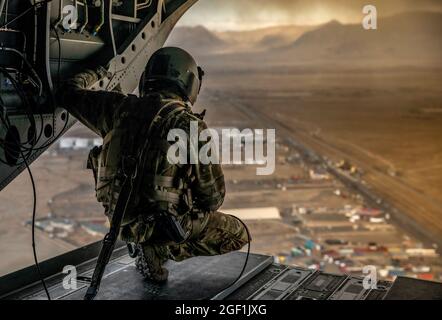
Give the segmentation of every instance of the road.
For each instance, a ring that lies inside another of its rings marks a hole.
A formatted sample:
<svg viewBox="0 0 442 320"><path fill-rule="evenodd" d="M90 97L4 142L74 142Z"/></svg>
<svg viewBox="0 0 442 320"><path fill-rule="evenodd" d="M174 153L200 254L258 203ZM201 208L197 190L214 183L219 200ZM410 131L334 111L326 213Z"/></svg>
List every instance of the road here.
<svg viewBox="0 0 442 320"><path fill-rule="evenodd" d="M311 153L314 149L319 155L323 165L340 181L363 196L368 203L383 210L391 215L393 221L400 227L428 245L438 244L439 252L442 248L442 228L440 216L442 205L439 201L424 194L378 168L371 163L364 163L358 157L323 140L317 135L312 135L310 130L305 130L294 128L279 118L274 114L270 115L239 100L229 95L219 91L214 93L216 101L221 97L257 123L262 124L264 128L276 128L278 136L296 141L297 146L303 148L306 153ZM355 165L365 170L364 178L365 184L348 176L328 163L324 157L339 159L348 159ZM382 202L378 203L381 198Z"/></svg>

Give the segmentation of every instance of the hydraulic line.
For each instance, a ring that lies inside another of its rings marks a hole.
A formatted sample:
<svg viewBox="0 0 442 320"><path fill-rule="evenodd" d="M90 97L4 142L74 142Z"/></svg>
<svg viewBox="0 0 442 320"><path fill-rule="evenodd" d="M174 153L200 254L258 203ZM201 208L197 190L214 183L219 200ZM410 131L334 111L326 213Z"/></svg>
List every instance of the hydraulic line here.
<svg viewBox="0 0 442 320"><path fill-rule="evenodd" d="M94 37L101 29L104 24L105 16L105 7L104 0L101 0L100 5L100 20L98 24L94 27L93 33Z"/></svg>
<svg viewBox="0 0 442 320"><path fill-rule="evenodd" d="M87 26L89 22L89 17L87 1L85 0L83 0L84 14L84 22L81 26L79 32L82 33L84 32L84 30Z"/></svg>
<svg viewBox="0 0 442 320"><path fill-rule="evenodd" d="M55 28L57 28L62 21L63 19L63 0L60 0L59 7L59 17L57 21L55 22L54 27Z"/></svg>
<svg viewBox="0 0 442 320"><path fill-rule="evenodd" d="M7 0L0 0L0 20L3 12L3 11L6 1ZM5 15L7 14L6 12Z"/></svg>

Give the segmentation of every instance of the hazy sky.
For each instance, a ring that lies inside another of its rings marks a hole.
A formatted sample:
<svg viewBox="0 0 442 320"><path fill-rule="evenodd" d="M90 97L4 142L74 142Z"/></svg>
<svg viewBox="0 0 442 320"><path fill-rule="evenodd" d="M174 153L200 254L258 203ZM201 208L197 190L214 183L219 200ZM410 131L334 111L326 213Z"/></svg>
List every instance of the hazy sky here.
<svg viewBox="0 0 442 320"><path fill-rule="evenodd" d="M377 7L379 16L388 15L409 10L442 10L442 0L436 0L200 0L185 16L179 24L184 25L203 25L211 29L223 30L238 29L250 29L282 24L295 24L302 25L323 23L335 19L345 23L360 21L362 17L362 7L370 3Z"/></svg>

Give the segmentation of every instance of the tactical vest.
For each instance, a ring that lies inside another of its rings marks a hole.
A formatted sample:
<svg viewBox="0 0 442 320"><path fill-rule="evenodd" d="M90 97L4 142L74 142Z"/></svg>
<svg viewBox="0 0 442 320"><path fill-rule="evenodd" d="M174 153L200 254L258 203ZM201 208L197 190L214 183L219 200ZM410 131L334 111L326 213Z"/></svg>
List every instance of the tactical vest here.
<svg viewBox="0 0 442 320"><path fill-rule="evenodd" d="M117 126L105 136L102 146L93 148L89 154L88 167L93 171L96 183L96 199L103 204L107 217L111 219L120 190L120 180L117 176L123 157L131 153L137 161L137 180L135 193L137 198L131 209L127 211L123 219L122 226L127 225L140 218L153 219L156 213L165 212L175 215L179 215L190 211L192 207L192 198L188 180L189 172L182 172L183 168L175 169L180 173L173 176L166 176L159 174L162 170L160 162L164 162L170 145L164 137L164 130L168 130L165 125L167 121L181 113L186 111L186 106L181 100L162 100L162 105L158 112L150 122L141 123L140 128L129 123ZM139 159L143 147L147 148L144 159ZM142 114L131 114L132 118L143 119ZM152 155L157 155L153 160Z"/></svg>

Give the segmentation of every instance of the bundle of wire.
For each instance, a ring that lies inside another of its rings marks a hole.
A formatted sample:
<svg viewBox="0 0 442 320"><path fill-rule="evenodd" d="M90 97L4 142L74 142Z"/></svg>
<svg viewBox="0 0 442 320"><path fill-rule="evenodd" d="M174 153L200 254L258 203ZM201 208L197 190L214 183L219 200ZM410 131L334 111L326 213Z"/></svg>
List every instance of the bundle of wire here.
<svg viewBox="0 0 442 320"><path fill-rule="evenodd" d="M21 166L24 164L28 172L31 182L33 193L32 226L32 247L35 266L40 280L48 299L51 300L38 260L35 241L35 230L36 210L37 194L35 182L30 165L30 158L35 152L46 149L54 141L63 134L69 122L68 114L63 128L60 132L58 136L37 147L42 137L44 129L44 120L42 112L38 112L40 120L40 129L38 135L34 114L36 114L28 97L16 79L11 73L12 71L0 66L0 71L13 87L15 91L19 96L31 126L30 131L32 134L27 141L22 142L19 137L13 137L13 141L0 140L0 144L6 153L18 153L22 160L17 159L15 166ZM0 96L0 106L2 109L0 113L0 121L8 132L12 127L7 108ZM37 9L50 2L50 0L36 3L10 21L1 26L0 29L6 27L22 18L34 8ZM40 85L39 98L42 94L42 83L40 78L24 55L21 57L31 73ZM61 50L61 42L57 30L53 28L57 39L59 48L58 57L58 80L60 80ZM54 119L56 106L54 97L52 91L49 90L49 96L53 105ZM5 164L10 165L6 160L0 158L0 162Z"/></svg>
<svg viewBox="0 0 442 320"><path fill-rule="evenodd" d="M32 132L33 133L32 137L28 137L29 140L24 142L19 141L19 137L13 137L16 141L10 141L0 140L1 145L6 153L9 152L16 153L18 152L21 158L21 162L17 161L16 165L18 166L25 165L31 181L33 193L32 226L32 245L34 260L38 275L48 298L50 301L50 295L43 277L37 257L35 241L35 227L36 211L37 193L34 178L29 163L29 159L32 155L36 144L37 144L41 137L43 128L37 136L37 132L35 129L35 121L28 98L26 96L14 78L9 73L6 69L0 67L0 72L12 83L14 88L20 97L27 110L27 115L31 124ZM0 105L3 109L0 115L0 120L7 131L11 130L11 122L8 115L6 106L0 97ZM0 159L1 162L10 165L7 161ZM42 122L43 120L42 114L40 115Z"/></svg>

